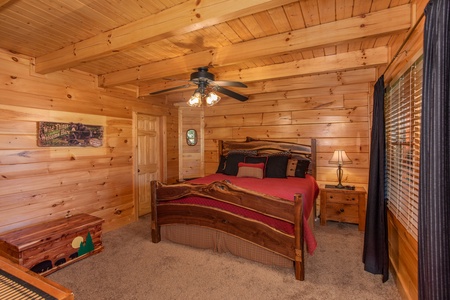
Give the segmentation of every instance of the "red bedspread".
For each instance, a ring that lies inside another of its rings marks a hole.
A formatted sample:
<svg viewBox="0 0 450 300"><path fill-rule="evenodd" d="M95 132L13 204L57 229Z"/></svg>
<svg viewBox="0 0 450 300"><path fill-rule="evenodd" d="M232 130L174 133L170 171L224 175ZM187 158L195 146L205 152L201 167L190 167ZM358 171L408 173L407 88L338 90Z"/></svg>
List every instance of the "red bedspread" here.
<svg viewBox="0 0 450 300"><path fill-rule="evenodd" d="M215 181L227 180L237 186L261 193L278 197L293 201L296 193L302 193L304 215L303 219L304 227L304 239L306 243L308 253L312 254L316 248L317 243L307 220L312 210L315 198L317 197L319 190L317 183L313 177L309 175L304 178L291 177L285 178L266 178L262 179L252 178L245 178L220 174L213 174L202 178L191 180L190 183L201 184L208 184ZM278 220L265 220L266 216L261 215L257 216L251 215L247 215L271 225L289 234L293 234L293 226L286 222ZM226 203L221 203L223 209L230 209ZM248 210L247 212L241 212L238 214L255 214ZM192 199L188 201L197 201L200 199Z"/></svg>

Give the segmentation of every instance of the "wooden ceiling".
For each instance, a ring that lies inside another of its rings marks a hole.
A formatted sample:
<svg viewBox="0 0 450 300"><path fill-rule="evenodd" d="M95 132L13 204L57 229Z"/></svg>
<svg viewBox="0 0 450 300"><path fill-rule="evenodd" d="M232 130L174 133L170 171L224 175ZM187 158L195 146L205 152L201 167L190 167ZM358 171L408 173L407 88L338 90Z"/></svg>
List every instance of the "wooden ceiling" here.
<svg viewBox="0 0 450 300"><path fill-rule="evenodd" d="M72 0L68 1L46 0L0 0L0 48L35 58L35 71L43 74L70 68L98 75L99 86L138 86L139 96L146 96L150 92L185 84L189 76L199 66L210 66L217 80L236 80L248 83L249 89L245 93L256 93L256 87L271 80L282 83L285 78L340 72L364 68L374 68L388 63L390 59L389 45L397 39L404 39L406 33L412 24L412 10L411 0L197 0L182 0Z"/></svg>

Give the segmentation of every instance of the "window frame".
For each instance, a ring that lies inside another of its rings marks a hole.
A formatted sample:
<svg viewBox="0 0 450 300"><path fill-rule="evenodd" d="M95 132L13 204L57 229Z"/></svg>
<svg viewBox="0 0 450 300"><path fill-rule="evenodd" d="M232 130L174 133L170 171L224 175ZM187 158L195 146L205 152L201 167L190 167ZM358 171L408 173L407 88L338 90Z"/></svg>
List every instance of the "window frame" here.
<svg viewBox="0 0 450 300"><path fill-rule="evenodd" d="M385 123L386 145L386 181L385 183L387 204L388 208L413 237L418 241L418 214L419 192L420 150L420 130L422 98L422 88L423 66L422 57L419 57L400 77L387 88L385 95Z"/></svg>

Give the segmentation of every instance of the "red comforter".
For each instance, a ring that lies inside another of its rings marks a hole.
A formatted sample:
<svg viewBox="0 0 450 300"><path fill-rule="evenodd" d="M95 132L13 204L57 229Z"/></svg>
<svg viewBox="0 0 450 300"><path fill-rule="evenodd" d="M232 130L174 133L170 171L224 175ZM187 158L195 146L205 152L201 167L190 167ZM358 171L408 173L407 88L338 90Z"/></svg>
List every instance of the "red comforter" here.
<svg viewBox="0 0 450 300"><path fill-rule="evenodd" d="M201 184L208 184L215 181L227 180L237 186L261 193L278 197L293 201L295 193L302 193L304 214L303 218L304 232L304 239L306 243L308 253L312 254L316 248L317 243L307 220L312 210L315 198L317 197L319 190L317 183L313 177L309 175L304 178L291 177L285 178L266 178L262 179L252 178L245 178L220 174L213 174L202 178L191 180L190 183ZM219 203L219 208L229 210L242 215L251 217L255 219L269 224L289 234L293 234L293 226L287 222L271 219L266 216L249 211L243 212L239 212L235 211L236 207L232 205L224 203ZM184 199L183 202L187 201L193 203L200 201L209 201L206 199L197 199ZM217 203L210 204L217 207Z"/></svg>

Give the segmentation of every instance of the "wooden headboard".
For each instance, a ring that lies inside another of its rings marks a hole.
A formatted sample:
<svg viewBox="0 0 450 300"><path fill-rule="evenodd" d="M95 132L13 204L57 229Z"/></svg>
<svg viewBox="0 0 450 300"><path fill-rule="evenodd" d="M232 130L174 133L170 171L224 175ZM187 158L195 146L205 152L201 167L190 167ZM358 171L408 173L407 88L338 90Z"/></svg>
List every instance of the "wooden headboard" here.
<svg viewBox="0 0 450 300"><path fill-rule="evenodd" d="M278 152L283 151L289 151L293 157L300 156L310 160L309 173L314 177L316 177L316 140L311 138L311 145L267 140L257 139L247 137L245 141L219 141L219 156L222 155L226 156L230 150L257 150L259 154L269 154Z"/></svg>

